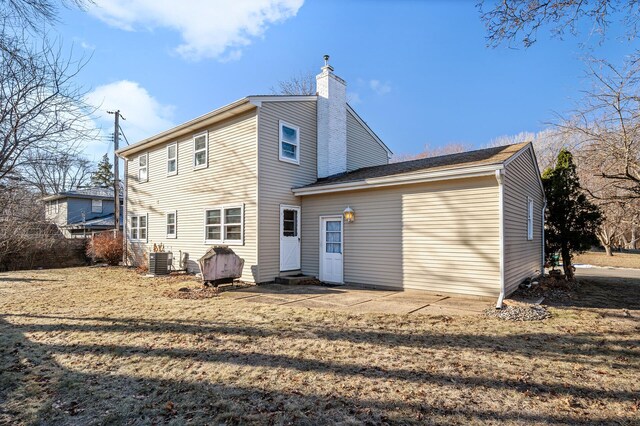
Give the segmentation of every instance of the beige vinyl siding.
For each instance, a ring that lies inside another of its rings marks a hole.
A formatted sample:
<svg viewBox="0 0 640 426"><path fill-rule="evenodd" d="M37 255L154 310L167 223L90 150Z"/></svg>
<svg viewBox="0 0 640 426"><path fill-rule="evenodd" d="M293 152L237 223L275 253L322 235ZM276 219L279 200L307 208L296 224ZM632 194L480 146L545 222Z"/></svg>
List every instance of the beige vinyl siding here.
<svg viewBox="0 0 640 426"><path fill-rule="evenodd" d="M211 246L204 243L204 212L207 207L244 204L244 245L229 245L245 262L242 280L254 281L257 262L256 216L257 212L257 142L256 138L257 118L255 110L215 124L207 128L194 129L194 133L149 149L149 167L148 182L137 182L138 165L136 153L128 161L128 229L131 215L148 214L148 243L131 243L133 251L130 255L135 262L143 261L143 252L151 250L154 243L162 243L174 253L176 268L178 264L179 249L190 254L190 270L198 270L197 261ZM208 129L208 168L193 170L193 134L198 134ZM178 147L178 175L167 176L166 146L175 142ZM165 212L177 211L177 238L167 238Z"/></svg>
<svg viewBox="0 0 640 426"><path fill-rule="evenodd" d="M365 167L380 165L388 163L388 153L379 143L357 120L349 110L347 110L347 170L350 171Z"/></svg>
<svg viewBox="0 0 640 426"><path fill-rule="evenodd" d="M263 102L258 113L259 177L258 181L259 201L259 282L271 281L280 274L280 204L300 205L300 199L292 194L291 188L315 182L317 174L316 155L316 101L293 101L291 102ZM280 119L300 128L300 165L279 161L279 123Z"/></svg>
<svg viewBox="0 0 640 426"><path fill-rule="evenodd" d="M497 183L494 177L483 177L346 192L304 196L302 204L302 259L303 273L318 276L319 272L319 217L323 215L340 215L349 204L355 211L355 222L344 225L344 282L390 287L410 288L446 293L460 293L482 296L497 296L500 290L499 271L499 196Z"/></svg>
<svg viewBox="0 0 640 426"><path fill-rule="evenodd" d="M538 170L530 151L528 149L508 164L505 170L504 187L504 220L505 242L505 284L506 296L515 291L523 280L540 272L542 259L542 209L544 198L537 176ZM533 198L533 240L527 240L527 197Z"/></svg>
<svg viewBox="0 0 640 426"><path fill-rule="evenodd" d="M51 222L59 226L63 226L68 224L68 207L66 199L59 199L57 200L49 201L46 203L52 203L50 207L46 206L45 205L45 209L49 208L51 210L45 210L45 214L46 220ZM58 202L58 213L55 212L55 203Z"/></svg>

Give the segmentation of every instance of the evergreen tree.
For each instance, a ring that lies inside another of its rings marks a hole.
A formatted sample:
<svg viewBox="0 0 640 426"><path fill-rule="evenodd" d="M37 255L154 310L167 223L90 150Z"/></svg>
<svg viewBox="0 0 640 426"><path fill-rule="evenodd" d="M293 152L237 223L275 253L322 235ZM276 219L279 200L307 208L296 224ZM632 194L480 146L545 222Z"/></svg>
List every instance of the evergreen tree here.
<svg viewBox="0 0 640 426"><path fill-rule="evenodd" d="M105 154L100 162L97 167L96 171L91 178L91 182L93 186L109 187L113 187L114 183L114 175L112 170L112 166L109 160L109 156Z"/></svg>
<svg viewBox="0 0 640 426"><path fill-rule="evenodd" d="M573 279L574 275L571 262L573 253L582 253L598 242L596 232L602 220L602 215L598 207L589 201L581 189L572 154L563 148L558 155L555 167L545 170L542 177L547 201L547 211L545 232L546 252L549 257L559 250L562 258L564 272L567 280Z"/></svg>

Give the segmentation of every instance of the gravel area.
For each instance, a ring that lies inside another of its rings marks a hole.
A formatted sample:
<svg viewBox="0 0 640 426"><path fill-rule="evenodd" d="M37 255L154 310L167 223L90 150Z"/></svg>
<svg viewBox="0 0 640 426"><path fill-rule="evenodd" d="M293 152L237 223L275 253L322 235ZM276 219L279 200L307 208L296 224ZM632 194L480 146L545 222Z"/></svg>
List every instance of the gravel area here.
<svg viewBox="0 0 640 426"><path fill-rule="evenodd" d="M484 312L487 317L493 317L510 321L540 321L548 318L552 315L545 307L537 305L529 306L509 306L505 305L502 310L493 308L485 310Z"/></svg>

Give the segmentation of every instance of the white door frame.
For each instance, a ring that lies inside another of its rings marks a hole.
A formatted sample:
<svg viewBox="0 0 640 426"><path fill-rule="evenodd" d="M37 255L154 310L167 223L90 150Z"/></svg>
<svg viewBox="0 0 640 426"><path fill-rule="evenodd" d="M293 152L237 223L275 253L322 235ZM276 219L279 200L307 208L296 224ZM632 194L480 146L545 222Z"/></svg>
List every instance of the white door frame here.
<svg viewBox="0 0 640 426"><path fill-rule="evenodd" d="M323 225L323 221L327 219L339 219L341 223L341 242L342 256L342 279L335 283L344 284L344 223L342 215L320 215L319 218L319 277L320 281L325 281L323 280L324 262L324 256L325 246L324 248L325 231Z"/></svg>
<svg viewBox="0 0 640 426"><path fill-rule="evenodd" d="M297 270L301 269L301 206L280 204L279 225L279 252L280 272L290 271ZM283 227L283 216L284 210L297 210L297 223L298 253L298 268L291 268L283 269L282 260L283 262L282 249Z"/></svg>

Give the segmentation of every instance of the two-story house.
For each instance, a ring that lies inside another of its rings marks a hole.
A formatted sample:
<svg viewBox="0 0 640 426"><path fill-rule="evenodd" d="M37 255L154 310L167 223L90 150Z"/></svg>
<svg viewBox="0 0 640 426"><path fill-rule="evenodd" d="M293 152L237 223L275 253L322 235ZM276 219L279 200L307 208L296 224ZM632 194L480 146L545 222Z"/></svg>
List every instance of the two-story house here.
<svg viewBox="0 0 640 426"><path fill-rule="evenodd" d="M90 237L92 233L115 228L114 211L114 192L113 188L94 187L67 191L51 195L43 198L45 209L45 220L55 224L66 238L79 238Z"/></svg>
<svg viewBox="0 0 640 426"><path fill-rule="evenodd" d="M324 281L501 297L515 290L522 280L542 269L542 230L544 197L532 146L522 144L412 161L389 164L391 151L346 101L346 84L326 62L317 78L317 94L312 96L249 96L118 151L125 162L126 174L125 208L129 263L139 264L154 243L161 243L175 254L189 252L191 270L198 270L195 261L212 245L228 245L245 260L244 281L269 282L279 276L299 273L315 276Z"/></svg>

